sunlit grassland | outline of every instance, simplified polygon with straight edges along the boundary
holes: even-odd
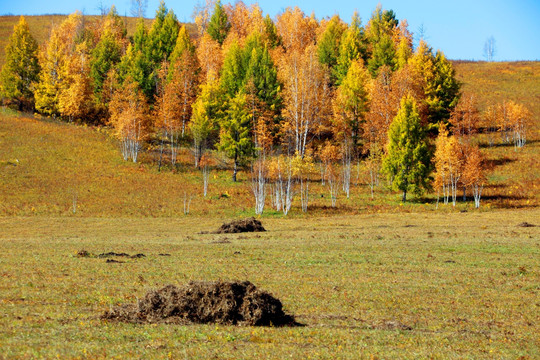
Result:
[[[480,213],[443,213],[377,214],[304,219],[264,219],[267,233],[227,235],[198,234],[202,230],[213,230],[221,224],[221,218],[120,218],[116,219],[92,218],[15,217],[0,218],[0,346],[3,357],[64,358],[136,357],[141,358],[221,358],[225,359],[282,358],[412,358],[538,358],[540,346],[540,271],[540,227],[516,227],[521,222],[538,222],[540,211],[536,210],[505,210]],[[281,299],[287,311],[295,314],[304,327],[292,328],[262,328],[202,325],[139,325],[105,322],[97,317],[112,304],[134,302],[148,290],[168,284],[183,284],[190,280],[219,280],[249,280]],[[81,248],[95,254],[110,251],[147,254],[143,259],[127,259],[125,263],[106,263],[104,259],[75,257]],[[403,324],[412,330],[393,329],[391,324]]]
[[[536,61],[532,62],[454,62],[457,77],[463,84],[463,90],[470,92],[477,96],[480,110],[485,110],[489,105],[506,100],[512,100],[526,105],[531,111],[535,120],[535,130],[540,130],[540,62]]]
[[[462,82],[464,91],[474,94],[478,101],[479,110],[484,111],[488,106],[510,100],[523,104],[532,112],[532,127],[527,130],[527,138],[528,144],[522,149],[515,149],[512,143],[508,144],[502,144],[499,134],[495,134],[495,147],[489,147],[486,133],[478,136],[475,140],[484,146],[484,150],[493,167],[493,171],[490,176],[490,184],[486,187],[485,196],[490,199],[493,206],[517,207],[521,206],[538,205],[538,198],[540,191],[540,62],[454,62],[457,78]]]

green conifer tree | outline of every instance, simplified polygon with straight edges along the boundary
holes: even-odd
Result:
[[[121,45],[117,42],[115,37],[111,32],[106,30],[98,43],[91,53],[91,58],[90,75],[92,79],[95,94],[100,94],[102,90],[103,84],[109,70],[119,62],[121,58]]]
[[[251,114],[247,107],[247,101],[246,96],[243,92],[239,93],[229,101],[226,113],[221,122],[219,150],[225,152],[229,158],[233,160],[233,171],[232,180],[236,183],[237,177],[238,167],[254,154],[254,148],[251,131],[252,129]]]
[[[212,16],[208,25],[207,32],[211,37],[221,45],[222,45],[226,38],[231,27],[226,13],[220,0],[218,0],[215,5],[214,11]]]
[[[422,125],[421,121],[414,98],[410,94],[401,100],[400,108],[396,116],[391,123],[388,134],[387,153],[383,160],[382,171],[387,174],[393,189],[402,191],[402,202],[406,201],[407,192],[412,191],[417,194],[421,194],[423,190],[429,189],[431,180],[430,174],[432,170],[432,166],[431,161],[432,153],[428,144],[428,140],[426,131]]]
[[[364,29],[361,25],[361,20],[357,12],[355,12],[352,19],[351,24],[348,29],[344,31],[339,47],[337,62],[334,72],[334,76],[337,84],[339,85],[348,72],[351,62],[355,60],[362,59],[367,62],[367,47],[365,41]]]
[[[460,89],[460,84],[455,77],[455,71],[452,65],[441,51],[437,51],[434,63],[435,67],[435,71],[429,87],[429,94],[427,94],[427,100],[430,116],[430,123],[437,124],[442,121],[447,125],[451,113],[459,101]]]
[[[268,14],[267,14],[265,18],[264,19],[264,37],[265,41],[269,47],[271,49],[275,48],[281,44],[281,40],[278,34],[277,27]]]
[[[146,50],[149,62],[153,68],[157,68],[164,60],[168,60],[175,47],[177,41],[179,29],[179,23],[173,11],[167,9],[163,0],[162,0],[158,9],[148,36],[148,42]]]
[[[120,63],[118,65],[118,73],[120,82],[122,82],[129,76],[138,83],[139,87],[145,95],[148,101],[153,101],[156,86],[153,74],[154,69],[148,58],[149,35],[144,23],[144,19],[140,18],[137,23],[137,27],[133,39],[133,43],[129,45],[125,55],[121,59]]]
[[[172,69],[173,68],[177,60],[181,59],[185,51],[187,51],[192,55],[194,55],[196,49],[189,35],[185,26],[182,26],[179,31],[174,49],[170,55],[169,60]]]
[[[281,89],[281,85],[278,79],[277,69],[271,57],[267,47],[262,48],[254,48],[251,53],[246,71],[246,83],[251,82],[255,89],[257,98],[266,103],[270,110],[277,114],[281,108],[283,100],[280,93]]]
[[[394,47],[394,43],[389,35],[384,34],[380,37],[379,41],[374,44],[372,56],[368,62],[368,68],[373,78],[377,77],[379,68],[384,65],[389,66],[392,70],[396,70],[397,60],[396,55],[396,51]]]
[[[242,89],[245,79],[245,56],[239,44],[236,41],[231,44],[225,57],[221,73],[221,85],[223,89],[228,96],[233,97]]]
[[[335,83],[335,67],[337,66],[341,39],[346,28],[337,14],[328,23],[317,44],[317,50],[320,63],[326,65],[332,75],[332,83]]]
[[[192,109],[192,115],[189,127],[193,140],[194,144],[195,166],[198,166],[203,154],[215,132],[217,128],[218,123],[223,116],[225,102],[223,92],[218,81],[212,74],[208,81],[201,85],[201,89],[200,94],[197,99],[193,104]]]

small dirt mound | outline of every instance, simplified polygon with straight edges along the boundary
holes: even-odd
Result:
[[[96,256],[99,258],[103,258],[118,257],[129,257],[130,255],[126,253],[106,252],[108,253],[102,253]]]
[[[107,258],[106,263],[125,263],[124,261],[120,261],[112,259],[108,259]]]
[[[257,288],[251,282],[191,282],[184,286],[179,287],[168,285],[160,289],[148,292],[137,304],[130,304],[117,306],[104,313],[101,318],[120,321],[140,323],[215,323],[233,325],[262,326],[291,326],[298,325],[295,321],[293,316],[285,314],[280,301],[268,293]]]
[[[227,223],[223,224],[216,232],[217,234],[226,233],[232,233],[255,232],[262,232],[266,231],[263,226],[261,222],[253,217],[245,219],[234,221]]]
[[[83,249],[84,250],[79,250],[76,255],[78,257],[89,257],[92,255],[89,252]]]
[[[526,222],[521,222],[523,223],[520,223],[516,226],[521,227],[535,227],[536,225]]]

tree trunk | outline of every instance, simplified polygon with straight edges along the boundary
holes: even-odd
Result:
[[[236,182],[237,180],[238,162],[238,156],[237,152],[235,152],[234,163],[233,174],[232,178],[233,182]]]
[[[162,163],[163,151],[164,144],[163,137],[161,139],[160,149],[160,153],[158,167],[158,172],[162,171],[161,170]]]
[[[406,202],[407,189],[406,191],[406,189],[403,191],[402,202]]]

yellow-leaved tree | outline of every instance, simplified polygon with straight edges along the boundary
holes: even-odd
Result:
[[[333,103],[334,116],[333,121],[333,128],[334,138],[341,143],[341,150],[343,162],[343,187],[348,199],[350,192],[351,166],[352,157],[360,155],[361,143],[363,136],[362,132],[369,106],[369,97],[371,89],[371,78],[368,71],[363,65],[361,60],[353,60],[347,74],[339,86],[335,97]]]
[[[39,72],[38,51],[38,46],[36,41],[32,36],[25,19],[22,15],[18,24],[14,27],[13,32],[5,49],[5,60],[0,73],[0,95],[8,100],[16,103],[19,110],[23,110],[24,107],[32,108],[34,102],[33,83],[37,81]]]
[[[93,100],[93,92],[92,81],[90,77],[90,64],[87,44],[84,42],[77,46],[71,57],[69,58],[67,70],[65,73],[64,83],[60,90],[58,98],[58,110],[63,117],[67,117],[70,121],[77,120],[89,121],[87,118],[92,114],[94,105]]]
[[[35,95],[36,109],[44,114],[56,116],[60,114],[59,99],[61,93],[69,88],[71,81],[70,77],[71,71],[71,66],[76,46],[76,39],[79,37],[82,30],[82,15],[78,12],[72,14],[62,23],[52,29],[50,37],[40,58],[41,72]]]

